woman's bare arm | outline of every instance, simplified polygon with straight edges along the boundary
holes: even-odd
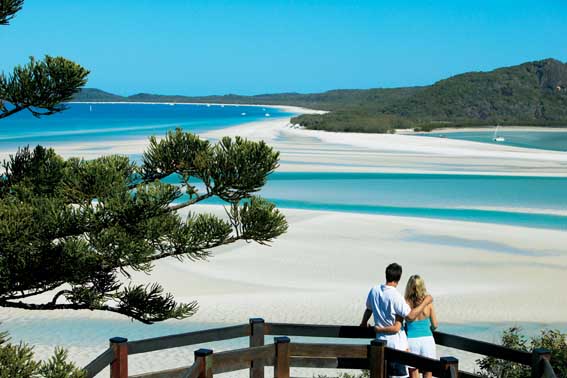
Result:
[[[430,306],[430,316],[432,327],[433,329],[437,329],[439,324],[437,318],[433,303],[431,303]]]
[[[406,317],[407,320],[412,321],[416,320],[418,316],[422,313],[426,306],[433,302],[433,298],[429,295],[427,295],[423,300],[421,304],[412,309],[411,310],[411,311]]]

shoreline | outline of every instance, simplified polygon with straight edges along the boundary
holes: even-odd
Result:
[[[560,177],[567,177],[567,152],[543,150],[452,139],[427,137],[409,134],[384,134],[344,133],[297,128],[290,123],[291,117],[277,117],[253,121],[224,127],[198,134],[205,139],[216,140],[223,136],[240,136],[253,140],[263,140],[281,152],[281,162],[280,171],[315,172],[362,172],[452,174]],[[111,154],[140,155],[148,144],[148,138],[130,139],[75,143],[63,143],[50,145],[65,157],[77,156],[88,159]],[[265,105],[274,108],[284,109],[301,114],[322,112],[317,110],[295,107]],[[131,102],[79,102],[83,104],[125,104]],[[13,150],[1,150],[0,158],[6,158]],[[131,104],[146,104],[138,101]],[[169,103],[152,103],[161,105]],[[203,106],[207,104],[195,103]]]
[[[491,126],[475,126],[459,128],[452,127],[434,129],[428,132],[426,131],[409,131],[409,129],[396,129],[396,133],[412,135],[415,134],[423,135],[441,133],[468,132],[490,131],[494,131],[496,125]],[[549,132],[567,132],[567,126],[500,126],[500,131],[526,131]]]
[[[327,113],[327,111],[311,109],[299,106],[283,105],[248,104],[228,103],[215,103],[193,102],[146,102],[124,101],[117,101],[113,102],[107,101],[70,101],[65,104],[100,104],[98,105],[107,104],[129,104],[133,105],[137,104],[146,105],[187,105],[210,106],[216,106],[251,107],[274,108],[286,112],[302,114],[322,114]]]

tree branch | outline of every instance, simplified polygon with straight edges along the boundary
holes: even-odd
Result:
[[[61,290],[54,296],[50,303],[50,304],[55,305],[60,296],[64,295],[65,294],[72,294],[72,291],[68,290]]]
[[[17,113],[27,108],[23,107],[15,107],[15,108],[8,111],[2,112],[0,115],[0,119],[5,118],[12,115]]]
[[[104,305],[96,307],[91,307],[86,304],[75,304],[71,303],[65,304],[56,304],[52,302],[43,304],[26,303],[22,302],[0,301],[0,307],[15,308],[27,310],[88,310],[95,311],[93,310],[107,311],[125,315],[146,324],[152,324],[154,321],[145,319],[125,309]]]
[[[175,211],[200,202],[213,196],[213,194],[209,192],[209,193],[197,197],[191,200],[175,205],[169,207],[170,211]]]
[[[23,0],[3,0],[0,4],[0,25],[8,25],[11,19],[13,19],[16,13],[22,9],[23,5]]]
[[[55,289],[63,284],[62,282],[57,282],[43,288],[28,292],[24,293],[23,291],[21,294],[13,295],[0,296],[0,301],[4,300],[8,300],[21,299],[41,294]]]

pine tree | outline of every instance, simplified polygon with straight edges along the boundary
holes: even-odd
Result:
[[[45,56],[44,60],[39,61],[32,57],[26,65],[15,67],[11,74],[0,73],[0,119],[5,118],[21,111],[27,110],[37,117],[48,115],[63,111],[67,108],[63,103],[70,100],[79,89],[86,84],[86,77],[90,72],[78,64],[61,57]],[[23,7],[23,0],[0,0],[0,26],[9,24],[15,15]]]
[[[146,286],[129,284],[129,271],[151,272],[154,260],[173,258],[184,261],[207,259],[212,248],[244,240],[267,244],[287,230],[286,220],[273,204],[255,195],[278,165],[279,154],[263,142],[254,142],[239,138],[224,138],[215,145],[179,129],[170,132],[160,141],[153,136],[139,166],[124,156],[107,156],[88,161],[75,158],[64,160],[52,150],[39,146],[32,150],[24,147],[5,161],[0,188],[0,306],[33,310],[77,309],[102,310],[120,313],[145,323],[190,316],[197,310],[197,303],[178,304],[158,283]],[[224,219],[210,214],[191,214],[183,220],[177,211],[212,197],[222,199],[226,205],[228,217]],[[50,301],[35,303],[29,299],[46,292],[54,292]],[[160,180],[168,177],[177,177],[180,185],[166,184]]]

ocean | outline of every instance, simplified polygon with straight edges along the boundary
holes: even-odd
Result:
[[[253,106],[240,106],[173,104],[78,104],[72,103],[66,111],[38,119],[25,111],[0,121],[0,151],[14,151],[19,147],[27,145],[33,146],[37,144],[48,145],[56,145],[109,140],[144,139],[152,135],[164,135],[166,131],[181,127],[185,130],[197,133],[270,118],[288,117],[292,114],[277,109]]]

